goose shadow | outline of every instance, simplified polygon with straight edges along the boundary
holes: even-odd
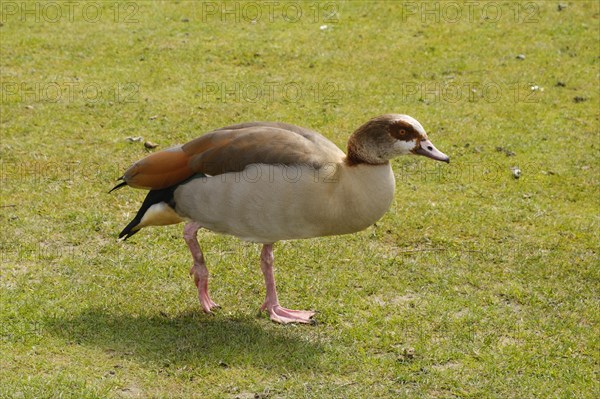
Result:
[[[220,316],[208,316],[192,312],[183,313],[174,316],[121,314],[93,307],[77,315],[63,318],[50,318],[43,322],[47,331],[66,340],[68,344],[75,345],[95,346],[116,357],[132,358],[153,367],[204,367],[208,366],[225,367],[251,366],[283,370],[296,370],[310,368],[315,368],[323,348],[319,342],[307,338],[309,334],[302,328],[289,328],[289,326],[267,325],[260,320],[249,316],[235,318]]]

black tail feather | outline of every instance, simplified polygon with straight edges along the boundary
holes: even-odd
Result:
[[[174,208],[175,204],[173,198],[174,192],[178,185],[159,190],[153,190],[149,191],[141,206],[133,220],[123,229],[119,235],[119,239],[123,240],[127,239],[139,231],[142,227],[138,227],[142,220],[146,212],[152,205],[164,202]]]
[[[162,189],[149,191],[141,206],[133,220],[123,229],[119,235],[119,239],[124,241],[138,232],[142,228],[138,227],[148,209],[153,205],[163,202],[172,208],[175,209],[174,193],[178,186],[196,178],[206,177],[203,173],[198,173],[193,176],[175,185]],[[111,190],[112,191],[124,186],[126,183],[122,182]],[[122,176],[119,180],[123,179]]]
[[[118,184],[109,191],[108,193],[112,193],[112,192],[121,188],[127,185],[127,183],[123,181],[124,182],[122,182]],[[120,179],[121,181],[122,177],[118,179],[119,181]]]
[[[121,240],[124,241],[135,234],[140,230],[139,228],[134,230],[133,230],[141,221],[141,217],[137,217],[139,216],[139,211],[138,214],[120,233],[118,237],[120,241]]]

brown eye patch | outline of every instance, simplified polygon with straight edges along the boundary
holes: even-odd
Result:
[[[390,124],[389,131],[390,135],[396,139],[406,141],[411,141],[415,139],[421,139],[422,137],[420,133],[415,130],[413,126],[409,123],[401,120],[397,120]]]

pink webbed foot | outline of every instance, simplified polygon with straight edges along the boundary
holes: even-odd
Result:
[[[303,311],[287,309],[280,306],[278,300],[273,269],[274,257],[272,244],[264,244],[261,253],[261,268],[265,279],[266,291],[266,299],[261,308],[261,311],[267,310],[272,321],[283,324],[292,323],[297,323],[314,324],[315,320],[310,319],[316,314],[311,311]]]
[[[211,300],[208,291],[208,287],[209,273],[205,263],[204,257],[197,240],[197,230],[201,227],[198,223],[190,222],[184,228],[184,238],[189,248],[194,262],[189,274],[193,275],[195,284],[198,290],[198,296],[201,305],[205,313],[212,313],[212,310],[220,306]]]
[[[198,297],[201,305],[205,313],[212,313],[212,310],[221,307],[213,301],[210,297],[208,291],[208,277],[204,277],[200,276],[196,272],[196,267],[192,266],[190,270],[190,274],[194,276],[194,282],[198,290]]]
[[[311,318],[315,315],[315,312],[311,311],[294,310],[288,309],[282,307],[278,304],[270,306],[266,303],[261,306],[261,311],[267,310],[272,321],[282,324],[295,323],[314,324],[315,320]]]

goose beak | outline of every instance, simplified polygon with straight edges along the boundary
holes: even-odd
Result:
[[[448,163],[450,162],[450,158],[448,156],[437,149],[430,140],[421,140],[417,148],[412,151],[416,154],[425,156],[435,160],[442,161]]]

